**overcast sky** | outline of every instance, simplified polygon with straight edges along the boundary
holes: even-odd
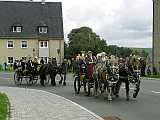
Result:
[[[62,2],[63,8],[64,31],[66,41],[67,35],[73,28],[77,28],[83,26],[87,26],[93,29],[94,33],[95,32],[108,42],[108,44],[114,44],[119,46],[130,47],[152,47],[152,6],[152,0],[44,0],[47,2],[55,1],[57,2],[58,1]],[[21,1],[28,1],[26,0],[18,0]],[[42,1],[40,0],[32,0],[35,1]]]

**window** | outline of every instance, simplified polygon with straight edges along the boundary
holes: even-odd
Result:
[[[42,26],[44,27],[39,27],[38,29],[40,34],[41,33],[47,33],[48,31],[47,27],[48,28],[47,26]]]
[[[20,26],[13,26],[12,29],[13,32],[22,32],[22,27]]]
[[[7,48],[14,48],[14,42],[12,41],[7,41]]]
[[[13,64],[14,60],[13,57],[8,57],[8,64]]]
[[[40,41],[40,48],[48,48],[48,41]]]
[[[27,41],[21,41],[21,48],[27,48],[28,46]]]

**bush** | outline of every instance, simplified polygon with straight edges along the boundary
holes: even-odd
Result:
[[[3,69],[3,65],[0,64],[0,71],[4,70]]]
[[[7,120],[10,116],[10,104],[7,96],[5,95],[7,94],[1,93],[0,94],[0,120]]]

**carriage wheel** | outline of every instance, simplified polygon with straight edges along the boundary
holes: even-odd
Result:
[[[24,78],[27,84],[28,85],[32,85],[33,83],[33,77],[31,76],[26,76],[22,77]]]
[[[15,71],[14,76],[14,83],[17,85],[21,85],[22,83],[22,79]]]
[[[32,84],[35,85],[36,84],[38,80],[38,76],[32,76]]]
[[[62,84],[63,78],[62,74],[60,72],[59,76],[60,74],[60,79],[59,84]]]
[[[81,86],[80,82],[80,78],[79,77],[75,77],[74,83],[74,87],[75,93],[79,94]]]
[[[91,85],[89,79],[86,83],[86,91],[87,89],[86,93],[88,97],[89,96],[91,91]]]

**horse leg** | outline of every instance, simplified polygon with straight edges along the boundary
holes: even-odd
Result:
[[[101,90],[103,94],[103,95],[106,99],[109,89],[108,91],[109,86],[108,88],[108,83],[106,82],[102,83],[101,81],[101,86],[102,84],[101,89]]]
[[[118,80],[117,85],[116,83],[115,93],[116,97],[119,97],[119,93],[120,87],[122,83],[122,80]]]
[[[125,83],[126,93],[126,99],[128,102],[129,98],[129,82],[128,79]]]
[[[98,90],[98,79],[95,79],[94,82],[94,96],[98,96],[97,92]]]
[[[51,79],[51,84],[52,86],[56,86],[55,77],[55,75],[50,75]]]
[[[40,75],[40,83],[42,86],[46,86],[44,84],[44,80],[43,75]]]
[[[66,86],[66,74],[64,74],[64,80],[63,85]]]

